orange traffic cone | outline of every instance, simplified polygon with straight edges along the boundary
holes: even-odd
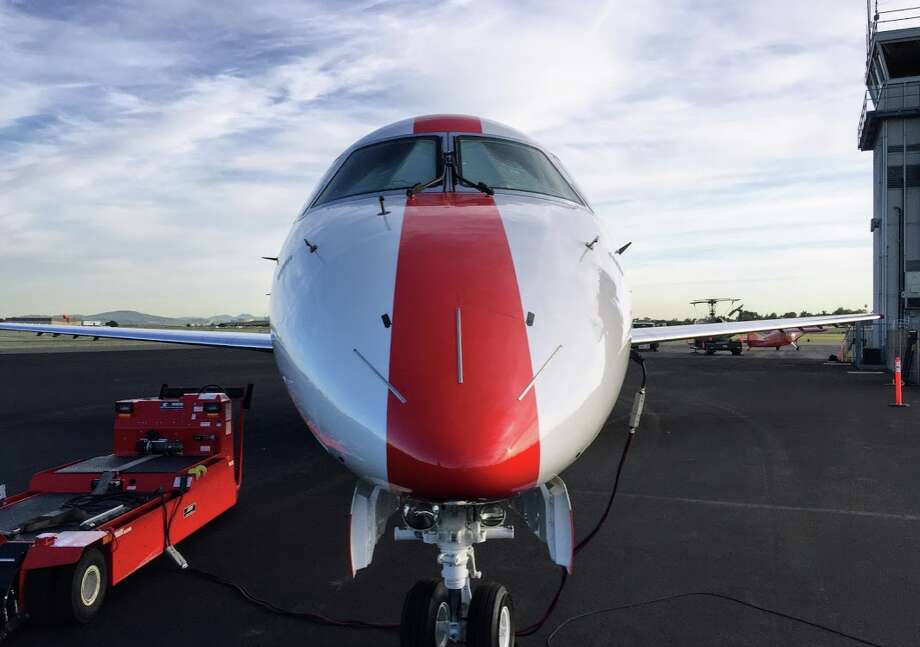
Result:
[[[893,382],[895,389],[895,402],[888,405],[890,406],[895,407],[908,407],[911,405],[903,403],[902,394],[902,385],[903,387],[901,358],[898,355],[895,359],[895,369]]]

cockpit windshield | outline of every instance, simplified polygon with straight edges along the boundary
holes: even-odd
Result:
[[[456,141],[461,175],[473,183],[480,182],[494,189],[509,189],[550,195],[581,203],[581,199],[545,154],[535,147],[512,141],[479,137],[458,137]]]
[[[406,189],[431,180],[439,174],[439,139],[432,137],[418,137],[387,141],[358,149],[351,153],[314,201],[313,207],[344,197],[389,190]]]

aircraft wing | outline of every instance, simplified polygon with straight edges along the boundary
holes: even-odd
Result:
[[[187,330],[89,326],[32,324],[22,323],[0,322],[0,330],[31,332],[42,334],[79,336],[194,345],[237,348],[272,352],[272,341],[270,333],[257,333],[214,330]]]
[[[833,315],[765,320],[736,321],[642,328],[633,328],[632,333],[632,344],[640,344],[716,336],[725,336],[737,334],[778,330],[789,331],[797,331],[816,326],[829,326],[882,319],[880,314],[853,314],[851,315]]]

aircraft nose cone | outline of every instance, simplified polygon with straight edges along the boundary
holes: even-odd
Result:
[[[390,393],[387,411],[387,480],[420,496],[439,500],[504,498],[536,484],[540,461],[539,431],[535,393],[527,388],[533,376],[526,329],[513,262],[499,211],[490,197],[466,194],[421,194],[407,203],[400,243],[393,311],[389,380],[405,401]]]

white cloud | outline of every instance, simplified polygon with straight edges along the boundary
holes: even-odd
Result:
[[[858,2],[801,3],[779,9],[768,3],[701,3],[682,0],[630,3],[450,2],[434,6],[423,3],[219,3],[191,10],[179,1],[72,10],[67,15],[26,14],[27,5],[0,2],[0,77],[7,79],[0,91],[0,259],[2,313],[85,311],[129,307],[167,315],[266,310],[271,266],[257,257],[276,252],[293,216],[328,163],[353,140],[388,121],[431,112],[468,112],[501,120],[531,133],[559,154],[616,233],[636,243],[627,256],[638,315],[684,315],[686,302],[714,290],[740,293],[750,308],[767,311],[861,305],[869,299],[870,156],[855,151],[855,126],[862,85],[864,7]]]

